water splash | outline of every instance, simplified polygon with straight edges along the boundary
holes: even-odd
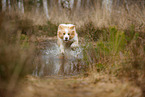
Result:
[[[72,75],[77,74],[80,70],[81,66],[84,64],[82,58],[83,60],[83,55],[82,50],[84,50],[80,47],[75,50],[67,49],[66,48],[65,53],[64,55],[60,54],[60,50],[56,42],[56,40],[50,40],[44,43],[47,45],[45,49],[40,51],[42,52],[42,63],[39,69],[38,70],[38,66],[36,66],[36,69],[34,74],[37,76],[41,76],[54,75],[59,75],[57,74],[66,75]]]

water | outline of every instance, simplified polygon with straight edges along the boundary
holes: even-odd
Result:
[[[60,50],[57,44],[57,40],[56,39],[54,40],[48,40],[41,43],[41,45],[45,45],[45,48],[40,50],[41,52],[41,56],[42,60],[41,64],[38,64],[41,66],[36,65],[36,67],[33,73],[34,75],[39,76],[58,75],[74,75],[80,73],[81,69],[84,64],[83,59],[83,52],[82,54],[83,49],[80,47],[75,50],[73,50],[69,49],[65,50],[65,54],[64,55],[60,53]]]

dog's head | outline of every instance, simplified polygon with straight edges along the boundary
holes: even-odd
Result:
[[[58,37],[67,42],[68,41],[72,39],[72,37],[73,39],[76,33],[75,30],[75,25],[71,24],[60,24],[58,28]]]

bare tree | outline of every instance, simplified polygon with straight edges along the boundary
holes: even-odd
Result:
[[[72,10],[74,6],[74,0],[59,0],[58,3],[59,1],[59,5],[60,9],[61,7],[67,9]]]
[[[18,8],[22,14],[23,12],[24,14],[24,4],[23,0],[19,0],[18,3]]]
[[[77,0],[77,6],[76,6],[78,10],[80,8],[81,4],[81,0]]]
[[[71,0],[69,1],[70,7],[72,10],[74,5],[74,0]]]
[[[47,19],[49,19],[48,9],[48,5],[47,0],[43,0],[43,8],[46,15]]]
[[[90,0],[87,0],[87,6],[89,6]]]
[[[40,0],[36,0],[36,13],[40,12],[39,11],[40,6],[41,4],[40,5]]]
[[[11,2],[12,1],[8,0],[8,6],[9,12],[11,9]]]
[[[21,5],[22,3],[21,7],[22,5],[22,13],[24,13],[24,4],[23,0],[22,1]]]
[[[2,11],[5,11],[6,9],[6,0],[2,0]]]
[[[105,9],[108,13],[108,10],[110,14],[111,12],[113,0],[103,0],[102,2],[102,6],[104,10]]]
[[[127,0],[124,0],[124,7],[127,12],[128,13],[129,13],[129,9]]]
[[[2,1],[0,0],[0,12],[2,9]]]
[[[49,8],[52,8],[53,4],[53,0],[49,0]]]
[[[60,10],[61,12],[61,0],[58,0],[59,11]]]

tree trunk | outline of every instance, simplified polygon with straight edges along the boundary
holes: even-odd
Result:
[[[123,0],[125,1],[122,3],[124,3],[124,7],[127,12],[128,13],[129,13],[129,9],[127,0]]]
[[[70,2],[70,8],[72,11],[74,4],[74,0],[70,0],[69,4]]]
[[[6,9],[6,0],[2,0],[2,11],[5,11]]]
[[[49,8],[52,8],[53,4],[53,0],[49,0]]]
[[[11,4],[10,0],[8,0],[8,6],[9,12],[11,9]]]
[[[48,8],[47,0],[43,0],[43,8],[46,15],[47,19],[49,19]]]
[[[104,8],[107,13],[108,11],[110,15],[111,13],[113,0],[103,0],[102,2],[103,6],[102,4],[103,8],[103,10]]]
[[[24,14],[24,5],[23,0],[19,0],[18,3],[18,8],[22,14],[23,12]]]
[[[87,7],[89,7],[90,1],[91,0],[87,0]]]
[[[79,8],[80,10],[81,4],[81,0],[77,0],[77,7],[76,5],[78,11]]]
[[[0,13],[2,10],[2,1],[0,0]]]
[[[17,6],[17,0],[10,0],[11,5],[11,9],[12,8],[15,10]]]
[[[40,9],[39,11],[40,8],[40,4],[41,6],[40,1],[41,0],[36,0],[36,13],[39,13]]]
[[[21,5],[22,3],[21,7],[22,5],[22,9],[21,12],[24,13],[24,4],[23,0],[22,1]]]

